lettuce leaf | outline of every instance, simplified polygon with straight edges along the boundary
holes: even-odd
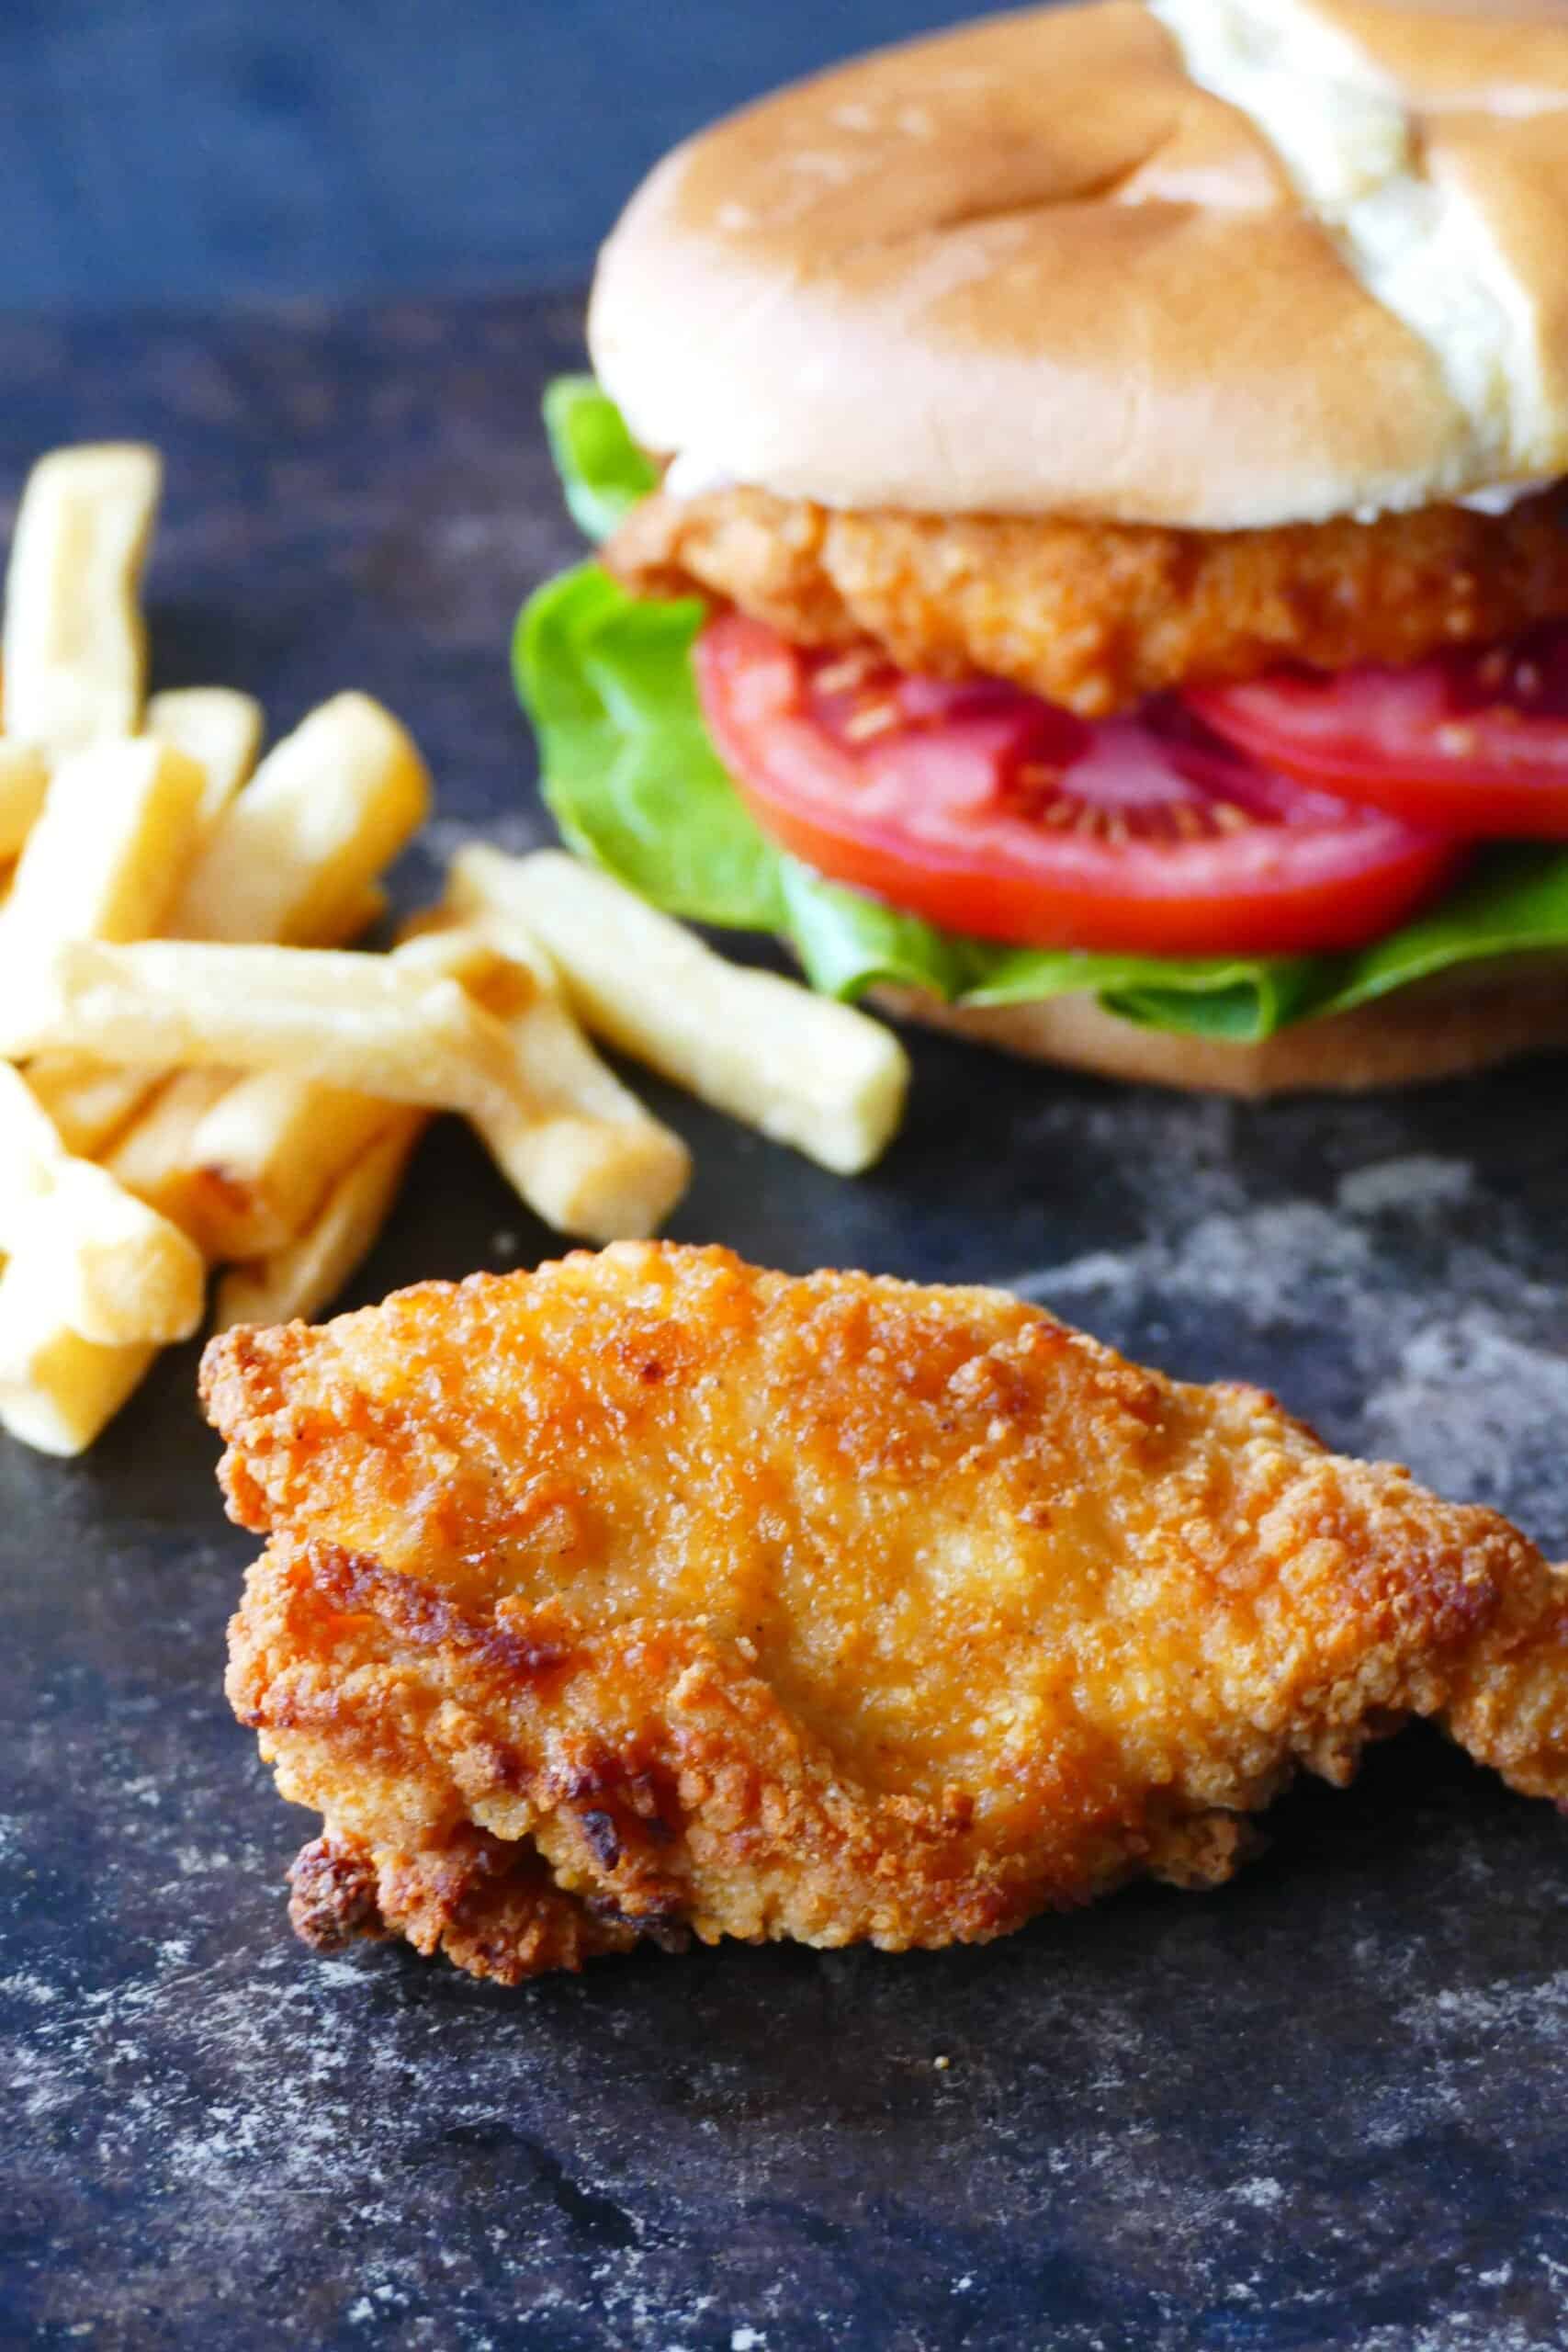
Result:
[[[707,738],[691,673],[689,650],[705,614],[700,603],[637,603],[595,565],[586,565],[551,582],[528,602],[519,620],[514,650],[515,681],[539,738],[543,790],[566,840],[670,912],[720,926],[782,932],[788,920],[778,854],[751,820]]]
[[[775,847],[747,812],[705,732],[692,675],[689,649],[704,617],[702,604],[636,602],[591,562],[539,589],[520,616],[513,653],[517,689],[538,731],[543,790],[565,839],[666,911],[716,926],[771,932],[790,941],[815,987],[847,1000],[885,980],[924,989],[949,1001],[997,1006],[1092,989],[1111,1011],[1146,1025],[1239,1043],[1257,1042],[1294,1022],[1347,1010],[1449,969],[1509,956],[1568,951],[1568,852],[1532,844],[1487,851],[1439,907],[1366,950],[1333,957],[1181,959],[1012,948],[954,935],[822,878]],[[547,420],[574,516],[592,537],[605,532],[651,485],[653,475],[614,406],[589,378],[563,379],[547,396]]]
[[[657,484],[656,469],[632,439],[618,409],[589,375],[556,379],[546,390],[542,411],[551,449],[571,515],[587,537],[598,541],[608,536],[626,514]]]

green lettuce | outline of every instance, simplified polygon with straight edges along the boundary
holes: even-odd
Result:
[[[1438,908],[1364,951],[1329,957],[1181,959],[1013,948],[954,935],[822,878],[774,846],[749,814],[705,733],[689,657],[705,610],[699,602],[649,603],[631,599],[592,562],[547,584],[524,607],[514,640],[515,683],[539,735],[543,791],[566,840],[666,911],[716,926],[768,932],[790,941],[815,987],[846,1000],[886,980],[920,988],[952,1002],[997,1006],[1092,990],[1111,1012],[1150,1026],[1241,1043],[1258,1042],[1292,1023],[1349,1009],[1442,972],[1508,956],[1568,950],[1568,853],[1533,845],[1487,851]],[[573,515],[591,536],[603,536],[648,491],[654,476],[615,407],[590,379],[566,379],[550,388],[546,418]]]
[[[656,469],[634,442],[617,408],[600,390],[592,377],[578,376],[554,379],[544,394],[543,414],[550,447],[571,515],[586,537],[596,542],[608,536],[624,515],[657,484]]]

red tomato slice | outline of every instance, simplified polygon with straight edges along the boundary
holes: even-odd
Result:
[[[1568,839],[1568,626],[1537,630],[1510,647],[1446,656],[1408,671],[1359,668],[1328,677],[1290,672],[1241,686],[1190,692],[1185,699],[1213,727],[1252,756],[1286,773],[1410,820],[1472,837]]]
[[[1447,885],[1460,854],[1453,841],[1342,802],[1258,768],[1171,702],[1094,726],[1012,687],[989,681],[954,686],[902,674],[872,656],[805,653],[751,618],[728,613],[709,621],[695,645],[695,670],[705,716],[722,758],[760,822],[816,870],[958,933],[1026,945],[1199,956],[1348,949],[1386,933]]]

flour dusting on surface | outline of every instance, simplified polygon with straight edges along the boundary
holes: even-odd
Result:
[[[1123,1345],[1199,1331],[1205,1362],[1165,1367],[1213,1378],[1220,1364],[1275,1385],[1258,1343],[1278,1363],[1317,1354],[1337,1374],[1327,1415],[1314,1398],[1287,1389],[1281,1399],[1342,1449],[1404,1462],[1442,1494],[1508,1508],[1551,1553],[1568,1555],[1568,1518],[1561,1500],[1563,1431],[1568,1429],[1568,1314],[1554,1284],[1518,1278],[1502,1236],[1463,1215],[1474,1185],[1463,1163],[1417,1156],[1370,1166],[1339,1181],[1336,1205],[1292,1198],[1201,1216],[1187,1228],[1160,1229],[1122,1253],[1101,1250],[1005,1279],[1005,1285]],[[1417,1291],[1404,1272],[1411,1247],[1428,1258],[1427,1278]],[[1434,1300],[1469,1302],[1457,1309],[1435,1310]]]

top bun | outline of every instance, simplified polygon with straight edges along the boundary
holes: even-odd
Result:
[[[1412,508],[1568,472],[1568,1],[1188,0],[1094,0],[1094,5],[1030,10],[874,54],[780,93],[682,145],[644,183],[604,250],[590,315],[593,362],[638,440],[708,486],[732,481],[840,508],[1057,514],[1221,531]]]

